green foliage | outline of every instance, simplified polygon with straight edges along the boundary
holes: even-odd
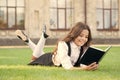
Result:
[[[120,47],[113,47],[104,57],[100,63],[99,68],[99,69],[95,71],[91,71],[75,70],[66,70],[60,67],[56,67],[38,66],[29,66],[28,67],[27,62],[28,64],[31,58],[32,52],[30,49],[26,48],[1,48],[0,51],[0,80],[120,80],[120,59],[119,61],[120,55]],[[53,48],[54,47],[47,47],[43,50],[46,52],[51,52]],[[104,50],[104,47],[100,47],[103,48]]]

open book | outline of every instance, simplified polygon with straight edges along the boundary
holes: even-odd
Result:
[[[89,47],[81,57],[80,63],[84,65],[88,65],[94,62],[95,62],[99,63],[102,58],[108,51],[111,47],[110,45],[109,47],[108,47],[104,50],[99,49],[97,48]]]

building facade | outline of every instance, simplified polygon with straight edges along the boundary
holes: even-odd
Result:
[[[47,32],[50,36],[48,39],[47,43],[50,44],[54,44],[55,40],[56,40],[66,35],[70,29],[75,23],[80,21],[81,22],[88,24],[90,27],[92,32],[92,36],[94,41],[94,43],[98,43],[103,44],[108,43],[119,44],[120,36],[120,32],[119,28],[120,28],[119,24],[120,24],[119,18],[120,12],[120,0],[0,0],[0,45],[10,45],[21,44],[21,43],[17,38],[15,34],[15,30],[20,29],[26,32],[26,33],[31,39],[35,40],[35,41],[39,39],[42,31],[42,28],[45,24],[47,28]]]

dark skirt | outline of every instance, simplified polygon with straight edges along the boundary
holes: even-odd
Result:
[[[40,57],[33,61],[28,64],[29,65],[37,65],[50,66],[54,66],[52,59],[52,53],[46,53],[40,56]]]

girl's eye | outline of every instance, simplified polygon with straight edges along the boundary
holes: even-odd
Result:
[[[83,37],[88,38],[88,36],[80,35],[79,36],[79,37]]]
[[[88,37],[89,36],[85,37],[88,38]]]

